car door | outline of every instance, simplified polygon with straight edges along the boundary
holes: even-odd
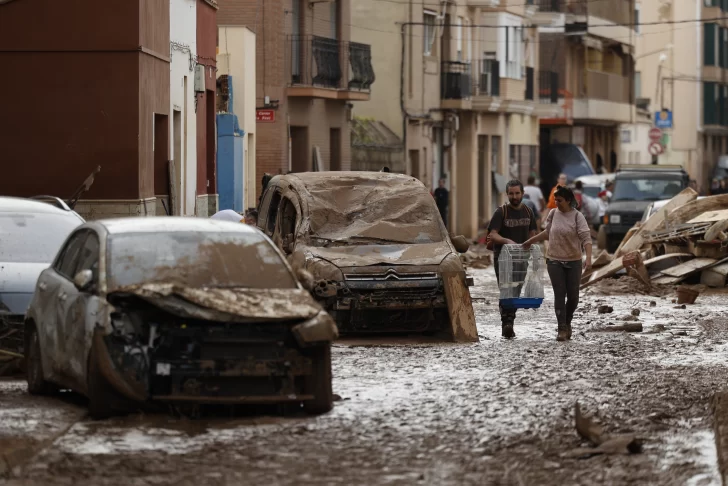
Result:
[[[39,335],[42,352],[44,368],[48,374],[58,378],[62,373],[62,367],[65,360],[62,343],[64,339],[60,332],[59,321],[61,298],[67,287],[67,278],[63,275],[77,265],[79,253],[86,237],[86,231],[78,230],[69,237],[59,253],[53,265],[42,273],[38,280],[36,302],[36,325]]]
[[[67,358],[64,373],[75,386],[81,389],[85,389],[86,379],[86,363],[89,349],[87,349],[86,330],[92,329],[99,310],[98,302],[99,276],[99,253],[100,247],[98,234],[94,230],[89,230],[79,253],[78,263],[73,272],[74,276],[84,270],[91,270],[93,277],[92,285],[82,291],[78,289],[72,280],[60,307],[63,313],[59,323],[65,340],[62,347]]]

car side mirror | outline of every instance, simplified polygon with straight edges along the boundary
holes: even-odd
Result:
[[[300,269],[296,271],[296,275],[299,281],[306,290],[310,292],[313,292],[315,286],[314,281],[314,276],[308,271],[304,269]]]
[[[86,269],[78,272],[74,278],[74,284],[79,291],[85,291],[89,289],[93,283],[94,278],[92,270]]]
[[[453,237],[452,240],[453,245],[458,253],[466,253],[470,247],[470,243],[464,236],[460,235],[459,236]]]

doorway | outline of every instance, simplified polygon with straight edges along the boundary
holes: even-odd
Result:
[[[310,171],[308,141],[308,127],[304,127],[290,126],[291,148],[291,172],[305,172]]]
[[[329,170],[334,171],[342,171],[341,162],[341,130],[338,128],[330,128],[330,146],[329,144],[330,159]]]
[[[182,112],[178,110],[173,110],[173,148],[174,154],[173,165],[174,181],[172,181],[172,187],[170,193],[170,207],[172,211],[172,215],[180,215],[181,211],[183,195],[180,193],[183,167],[182,164]]]
[[[164,200],[169,194],[169,172],[168,168],[169,160],[169,134],[168,115],[154,113],[154,141],[153,145],[154,155],[154,192],[155,196]],[[167,213],[169,210],[169,200],[165,202]]]
[[[420,179],[420,154],[419,150],[409,150],[409,156],[410,174],[413,178]]]

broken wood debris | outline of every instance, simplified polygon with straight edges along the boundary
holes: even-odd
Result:
[[[578,458],[585,459],[597,455],[605,454],[610,455],[624,455],[641,453],[643,449],[642,441],[632,434],[626,434],[610,436],[604,433],[604,428],[600,425],[596,423],[590,418],[582,415],[579,402],[575,403],[575,427],[579,436],[591,443],[594,447],[583,447],[571,450],[561,454],[562,457],[571,458]]]
[[[661,285],[675,285],[683,283],[701,284],[712,287],[725,287],[728,283],[728,194],[713,196],[697,199],[697,194],[691,189],[686,189],[674,197],[645,221],[635,225],[625,237],[611,261],[602,255],[598,257],[605,264],[582,278],[582,289],[607,278],[616,277],[626,274],[639,282],[644,290],[650,291]]]

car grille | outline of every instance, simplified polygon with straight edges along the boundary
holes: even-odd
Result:
[[[416,272],[400,273],[393,269],[389,269],[384,272],[379,273],[357,274],[345,274],[345,279],[348,281],[373,281],[386,282],[426,280],[438,279],[437,273],[433,272]]]

